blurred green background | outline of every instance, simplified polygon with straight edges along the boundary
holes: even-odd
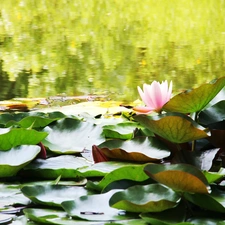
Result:
[[[18,97],[47,97],[63,93],[68,96],[95,94],[109,94],[113,100],[132,101],[138,98],[137,86],[141,86],[145,82],[149,83],[155,80],[173,80],[174,90],[178,91],[198,85],[224,75],[225,65],[225,0],[106,0],[0,0],[0,100]]]

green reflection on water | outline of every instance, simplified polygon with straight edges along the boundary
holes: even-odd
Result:
[[[133,101],[138,97],[136,86],[156,80],[173,80],[175,90],[193,87],[199,84],[224,75],[225,63],[225,0],[125,0],[4,0],[0,0],[0,81],[1,85],[0,92],[0,99],[4,99],[16,97],[44,97],[61,93],[72,95],[115,93],[112,97],[113,99]]]

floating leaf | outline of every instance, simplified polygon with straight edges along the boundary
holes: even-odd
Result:
[[[81,121],[77,119],[67,118],[55,122],[55,124],[45,127],[44,131],[49,133],[48,137],[41,142],[46,146],[52,151],[56,153],[63,154],[72,154],[76,153],[81,152],[85,149],[91,149],[92,145],[99,144],[105,140],[102,135],[102,128],[100,125],[96,125],[92,123]]]
[[[172,142],[177,143],[182,143],[208,137],[207,133],[203,130],[198,128],[199,126],[192,120],[188,117],[184,115],[175,113],[170,113],[164,115],[160,117],[156,117],[156,120],[154,120],[154,117],[152,118],[145,115],[139,115],[135,116],[135,120],[136,120],[156,134]]]
[[[39,223],[50,224],[69,225],[75,225],[73,224],[81,225],[86,225],[84,224],[83,224],[83,220],[81,224],[77,221],[75,221],[68,217],[66,212],[56,209],[46,209],[32,208],[28,208],[23,210],[24,213],[29,220]],[[89,225],[88,223],[87,225]]]
[[[4,209],[9,207],[9,205],[17,205],[15,204],[24,205],[28,205],[30,202],[30,200],[22,194],[21,190],[20,189],[20,185],[14,184],[10,183],[12,184],[1,183],[0,186],[0,191],[1,189],[0,196],[0,204],[1,208],[0,211],[2,211],[6,210]]]
[[[48,134],[45,132],[39,132],[35,130],[31,129],[17,128],[8,129],[10,128],[1,128],[0,131],[0,150],[8,150],[14,147],[21,145],[35,145],[42,141]]]
[[[184,192],[199,193],[208,193],[210,189],[210,188],[206,179],[202,172],[195,167],[187,164],[164,165],[155,164],[148,164],[144,169],[145,172],[153,179],[171,188],[176,191]]]
[[[168,157],[170,154],[170,152],[166,146],[161,142],[157,139],[153,137],[136,137],[135,139],[123,141],[124,140],[111,140],[104,142],[97,147],[101,148],[99,149],[107,158],[124,160],[127,161],[137,161],[144,162],[157,161],[164,158]]]
[[[144,173],[143,168],[144,170],[145,165],[141,165],[133,164],[134,165],[129,165],[116,169],[109,173],[98,183],[94,185],[97,190],[101,191],[105,188],[111,183],[115,181],[124,179],[131,180],[138,182],[144,181],[148,179],[148,176]]]
[[[133,186],[126,190],[120,191],[112,195],[109,202],[110,206],[118,209],[125,210],[129,212],[160,212],[165,210],[171,208],[175,207],[177,205],[181,198],[179,195],[172,190],[160,184],[151,184],[143,186],[139,185]]]
[[[82,187],[76,186],[53,185],[44,185],[46,186],[41,185],[37,185],[35,186],[24,186],[21,190],[23,194],[27,197],[32,200],[32,202],[43,205],[54,206],[60,207],[62,202],[65,201],[69,200],[73,200],[80,197],[81,196],[86,195],[88,194],[87,190]]]
[[[193,160],[194,161],[195,159],[197,166],[198,164],[198,168],[200,168],[202,170],[209,171],[213,164],[213,161],[215,157],[219,150],[219,148],[214,148],[216,149],[211,149],[203,151],[198,152],[196,153],[195,151],[195,156]]]
[[[49,158],[45,160],[41,159],[37,159],[33,162],[28,165],[24,168],[23,174],[27,176],[38,177],[40,177],[50,179],[55,179],[60,176],[63,178],[76,178],[77,176],[81,176],[81,173],[76,169],[80,168],[85,167],[92,165],[92,163],[88,161],[81,157],[77,157],[68,155],[63,155],[61,156]]]
[[[209,184],[210,182],[210,184],[220,180],[222,180],[223,177],[225,177],[225,169],[223,168],[219,168],[221,169],[217,172],[213,172],[203,171],[203,173],[205,176],[208,182]]]
[[[126,139],[124,140],[133,138],[134,134],[134,132],[137,128],[137,124],[135,123],[127,122],[123,122],[125,123],[119,123],[115,125],[106,125],[103,127],[103,131],[107,139],[108,138],[113,138],[124,139]]]
[[[206,125],[214,123],[219,122],[225,119],[225,100],[223,100],[208,108],[200,112],[202,113],[199,114],[199,118],[198,120],[200,124]]]
[[[88,177],[100,177],[104,176],[109,173],[117,169],[121,168],[125,166],[133,165],[133,163],[125,162],[109,161],[107,162],[101,162],[96,164],[90,165],[92,166],[78,168],[78,171],[83,175],[81,176]]]
[[[189,201],[196,205],[197,205],[204,209],[210,210],[216,212],[225,213],[225,203],[224,198],[225,200],[225,195],[224,191],[220,190],[215,187],[212,186],[212,191],[209,196],[209,194],[203,194],[197,193],[193,194],[189,193],[184,193],[184,197]]]
[[[190,225],[188,224],[193,225],[201,225],[199,224],[204,225],[202,224],[207,225],[225,225],[225,223],[223,220],[222,222],[223,218],[221,215],[221,218],[215,218],[214,214],[213,216],[212,214],[211,218],[206,215],[207,216],[199,217],[192,217],[187,220],[189,221],[183,224],[186,225]]]
[[[19,121],[25,117],[29,116],[29,113],[25,112],[21,113],[4,113],[0,115],[0,124],[6,125],[6,127],[12,126],[10,125],[12,124],[8,125],[6,124],[10,123],[14,124],[14,123]]]
[[[221,78],[213,80],[211,83],[201,85],[201,86],[192,90],[181,93],[173,97],[168,103],[164,105],[163,110],[172,112],[189,113],[198,112],[202,110],[221,90],[225,85],[225,77],[221,77]]]
[[[71,216],[76,218],[95,221],[104,221],[119,220],[123,220],[131,218],[132,217],[128,216],[124,211],[121,216],[121,211],[117,209],[115,209],[109,206],[109,201],[110,197],[114,194],[116,190],[112,190],[104,194],[91,195],[87,196],[82,196],[78,199],[74,201],[66,201],[62,203],[62,206],[67,213]],[[135,217],[134,215],[133,218]]]
[[[110,159],[102,152],[100,148],[95,145],[93,145],[92,148],[92,156],[95,163],[104,162],[110,161]]]
[[[40,151],[40,147],[35,145],[24,145],[17,147],[13,148],[8,151],[0,151],[0,177],[8,177],[16,175],[18,171],[22,169],[24,167],[32,160],[37,156]]]
[[[15,215],[6,214],[2,214],[1,212],[0,217],[0,224],[7,224],[11,221],[13,220],[14,216]]]
[[[175,225],[181,224],[185,221],[186,217],[186,206],[183,201],[179,201],[181,202],[175,207],[164,211],[159,213],[141,213],[141,218],[142,218],[147,222],[150,224],[155,225],[166,225],[177,224]],[[184,224],[186,224],[185,222]]]

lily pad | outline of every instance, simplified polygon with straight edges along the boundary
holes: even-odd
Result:
[[[225,169],[221,167],[219,171],[217,172],[215,172],[203,171],[203,173],[208,181],[208,183],[212,184],[212,183],[222,180],[225,176]]]
[[[219,122],[225,119],[225,100],[223,100],[210,107],[209,107],[201,112],[199,115],[199,123],[206,125],[214,123]]]
[[[110,206],[119,209],[125,210],[129,212],[134,212],[138,213],[143,212],[159,212],[175,207],[178,203],[180,201],[181,197],[171,189],[168,188],[160,184],[149,184],[151,185],[146,185],[144,186],[138,185],[131,187],[126,190],[120,191],[112,195],[109,202]]]
[[[48,126],[43,129],[45,132],[49,133],[48,137],[41,142],[46,146],[54,153],[63,154],[70,154],[79,153],[86,149],[91,149],[93,144],[99,144],[105,140],[102,134],[102,126],[87,122],[81,121],[77,119],[67,118],[60,120],[53,124]]]
[[[14,147],[21,145],[35,145],[42,141],[48,134],[49,133],[43,132],[39,132],[35,130],[31,129],[19,128],[11,128],[13,129],[7,128],[1,128],[0,131],[0,150],[8,150]]]
[[[125,166],[133,165],[133,163],[125,162],[111,161],[107,161],[109,162],[102,162],[91,165],[87,167],[84,167],[78,168],[78,171],[83,175],[81,176],[88,177],[102,177],[111,172],[115,170],[116,169],[121,168]]]
[[[18,171],[22,169],[24,167],[37,156],[41,149],[39,146],[35,145],[23,145],[11,149],[8,151],[0,151],[0,177],[10,177],[16,175]]]
[[[111,140],[104,142],[98,146],[104,155],[109,158],[113,159],[117,159],[128,161],[136,161],[145,162],[158,161],[169,156],[170,152],[166,146],[161,142],[157,139],[153,137],[136,137],[135,139],[123,141],[124,140]]]
[[[178,205],[179,206],[173,207],[175,208],[168,209],[162,212],[150,213],[141,213],[141,218],[142,218],[147,222],[150,224],[155,225],[168,225],[177,224],[175,225],[181,224],[185,224],[187,223],[182,223],[185,221],[186,217],[186,206],[184,202],[182,201],[180,201]]]
[[[15,215],[6,214],[2,214],[1,212],[0,217],[0,224],[4,224],[8,223],[13,220],[14,216]]]
[[[224,202],[225,196],[224,191],[212,186],[212,191],[209,196],[209,194],[203,194],[197,193],[193,194],[189,193],[184,193],[184,197],[189,201],[196,205],[200,206],[201,208],[215,212],[225,213],[225,200]]]
[[[112,195],[119,190],[113,190],[103,194],[90,195],[86,196],[82,196],[78,199],[73,201],[66,201],[62,203],[62,206],[67,213],[71,216],[75,218],[88,220],[97,221],[104,221],[119,220],[123,220],[133,218],[129,216],[124,212],[121,213],[121,211],[117,209],[115,209],[109,206],[109,200]],[[132,217],[135,218],[135,216]]]
[[[163,110],[172,112],[189,113],[198,112],[205,108],[210,101],[218,94],[225,85],[225,78],[224,76],[222,77],[214,80],[210,83],[201,85],[201,86],[192,90],[181,93],[173,97],[168,103],[164,105]]]
[[[69,155],[60,155],[62,156],[52,157],[45,160],[41,159],[37,159],[33,162],[26,166],[23,171],[22,170],[24,176],[39,177],[47,179],[55,179],[59,177],[60,176],[63,178],[70,178],[74,179],[79,176],[83,176],[82,175],[78,170],[78,168],[87,167],[93,164],[89,161],[88,161],[81,157],[77,157]]]
[[[173,113],[165,114],[162,116],[156,117],[152,117],[152,118],[145,115],[139,115],[135,116],[135,120],[136,120],[153,132],[158,135],[172,142],[177,143],[183,143],[199,139],[208,137],[208,135],[203,129],[205,128],[202,128],[192,120],[188,117],[182,114]]]
[[[88,191],[83,187],[75,186],[55,185],[44,185],[46,186],[41,185],[38,185],[34,186],[24,186],[21,190],[23,194],[27,197],[32,200],[32,202],[43,205],[54,206],[60,207],[62,202],[68,200],[74,200],[79,197],[88,194]]]
[[[123,122],[125,123],[119,123],[115,125],[106,125],[103,127],[103,131],[107,139],[108,138],[113,138],[126,139],[124,140],[130,139],[134,137],[134,133],[137,128],[137,124],[135,123],[127,122]]]
[[[93,183],[92,186],[93,187],[98,190],[101,191],[108,186],[112,182],[124,179],[131,180],[138,182],[140,182],[144,181],[148,179],[148,176],[143,172],[145,165],[140,165],[134,164],[132,165],[128,165],[114,170],[106,175],[105,176],[101,181],[97,183]]]
[[[68,216],[66,212],[54,209],[48,209],[32,208],[28,208],[23,210],[25,214],[29,220],[39,223],[62,225],[100,225],[99,221],[95,222],[96,221],[89,221],[74,219]],[[113,221],[107,222],[101,222],[101,225],[147,225],[147,224],[144,220],[140,219],[131,219],[129,220],[115,221],[114,223]]]
[[[29,198],[25,197],[22,193],[20,189],[20,185],[15,184],[11,184],[1,183],[0,186],[0,191],[1,189],[0,196],[0,211],[4,211],[7,208],[12,205],[28,205],[30,202]]]
[[[206,179],[202,172],[195,167],[187,164],[162,165],[156,164],[149,164],[145,167],[144,171],[153,179],[171,188],[176,191],[183,192],[198,193],[202,193],[206,194],[210,192],[210,188]]]

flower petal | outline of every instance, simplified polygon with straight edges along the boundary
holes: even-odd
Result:
[[[151,99],[154,105],[155,110],[157,110],[161,108],[163,103],[162,100],[161,85],[159,82],[153,81],[151,85],[151,89],[148,91],[150,91]]]
[[[152,111],[152,109],[148,107],[140,106],[136,106],[138,107],[134,107],[133,110],[137,112],[145,114],[153,112]]]
[[[143,87],[146,100],[145,103],[147,106],[153,109],[155,108],[155,105],[153,101],[152,102],[151,90],[150,92],[151,88],[151,85],[144,84]]]

